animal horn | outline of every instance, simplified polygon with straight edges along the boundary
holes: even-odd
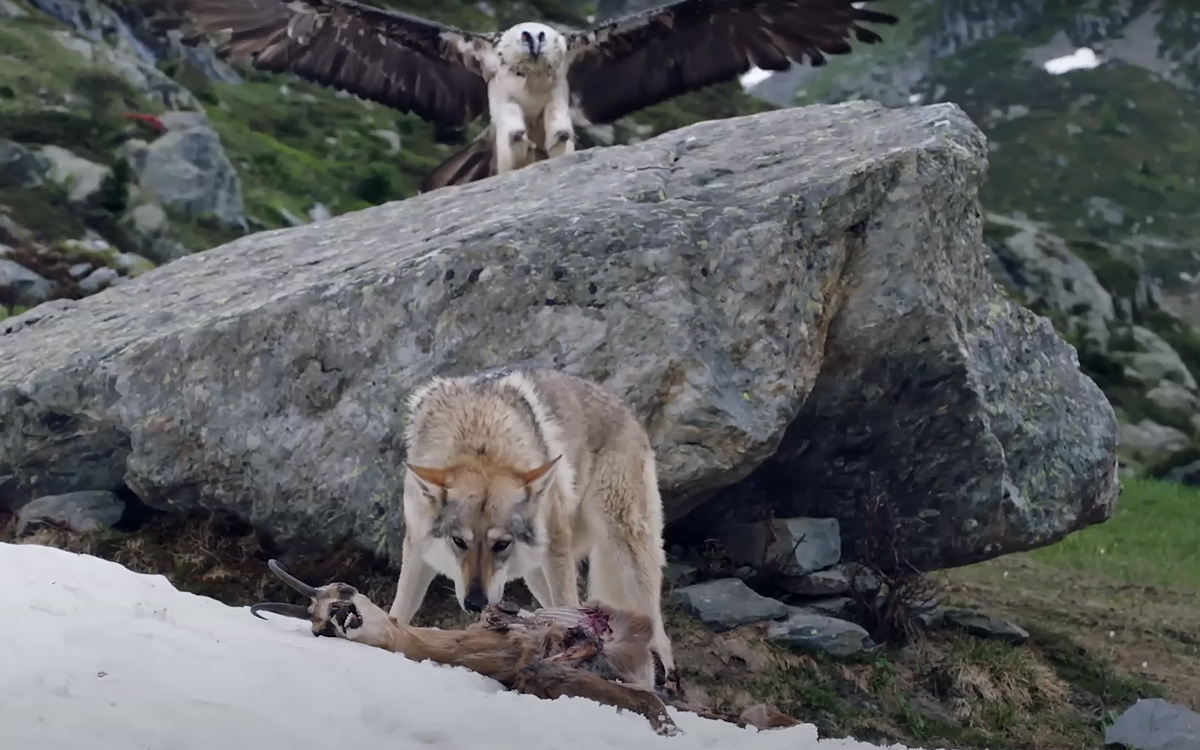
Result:
[[[250,606],[250,613],[262,620],[268,619],[259,614],[260,611],[272,613],[306,620],[310,618],[310,614],[305,606],[296,604],[273,602],[261,602]]]
[[[271,571],[286,584],[298,592],[311,599],[317,597],[317,590],[313,587],[300,581],[287,572],[281,563],[274,559],[268,560],[268,566]]]

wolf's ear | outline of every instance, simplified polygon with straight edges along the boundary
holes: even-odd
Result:
[[[562,456],[560,455],[542,465],[520,474],[522,485],[528,487],[534,497],[540,496],[550,484],[554,476],[554,470]]]
[[[425,495],[432,500],[441,496],[441,491],[447,488],[449,481],[449,473],[446,469],[418,466],[406,462],[406,469],[418,480],[418,484]]]

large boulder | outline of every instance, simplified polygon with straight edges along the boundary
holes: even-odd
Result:
[[[548,364],[598,380],[633,404],[657,447],[668,520],[677,521],[710,500],[705,512],[742,515],[764,505],[781,515],[837,518],[847,560],[867,525],[864,498],[883,490],[895,521],[919,521],[900,552],[921,565],[950,565],[1041,545],[1112,515],[1117,494],[1115,413],[1047,322],[1000,297],[986,269],[977,194],[987,166],[984,137],[954,104],[895,110],[857,101],[692,125],[634,146],[593,149],[503,176],[290,229],[264,232],[174,262],[84,300],[52,302],[0,324],[0,494],[10,507],[40,496],[127,486],[154,507],[231,509],[289,544],[322,544],[346,536],[394,558],[400,545],[404,399],[429,376],[520,362]]]

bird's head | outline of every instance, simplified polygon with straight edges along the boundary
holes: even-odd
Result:
[[[506,58],[512,61],[527,60],[539,60],[554,65],[558,64],[566,54],[566,39],[556,30],[544,24],[533,22],[525,22],[513,26],[502,34],[499,45]]]

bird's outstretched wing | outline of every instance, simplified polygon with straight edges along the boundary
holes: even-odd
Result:
[[[196,43],[202,36],[211,38],[219,56],[249,61],[256,69],[277,73],[287,72],[323,86],[344,90],[403,112],[413,112],[424,119],[453,128],[463,128],[487,109],[487,86],[481,74],[477,51],[490,42],[490,35],[476,34],[410,15],[376,8],[350,0],[182,0],[180,6],[189,29],[185,43]]]
[[[860,23],[895,24],[898,17],[858,6],[869,5],[869,0],[681,0],[673,3],[622,17],[567,36],[571,61],[568,76],[574,106],[593,124],[610,122],[654,104],[703,87],[733,80],[753,67],[773,71],[787,71],[793,63],[826,64],[827,56],[851,53],[851,37],[868,45],[883,41],[881,36]]]

